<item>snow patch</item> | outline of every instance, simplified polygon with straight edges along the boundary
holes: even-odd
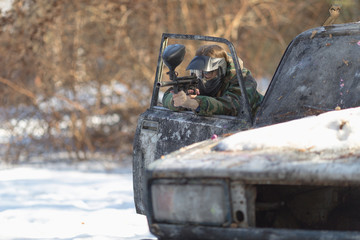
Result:
[[[51,168],[43,168],[28,166],[0,169],[0,224],[1,228],[0,239],[128,239],[156,239],[149,231],[145,216],[136,214],[133,199],[131,168],[114,170],[111,174],[105,171],[95,170],[81,171],[76,167],[69,166],[65,169],[62,165],[59,171],[54,164]]]
[[[216,147],[216,149],[225,151],[248,150],[252,150],[274,148],[286,148],[313,151],[338,150],[346,150],[360,147],[360,107],[349,109],[329,112],[319,115],[291,121],[261,128],[240,132],[224,139]]]

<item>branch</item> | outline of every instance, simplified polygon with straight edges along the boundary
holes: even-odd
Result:
[[[28,97],[32,100],[35,105],[36,103],[36,96],[30,91],[15,83],[7,79],[0,77],[0,82],[6,85],[16,92],[17,92]]]

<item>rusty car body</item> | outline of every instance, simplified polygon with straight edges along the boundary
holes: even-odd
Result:
[[[134,148],[134,180],[135,202],[139,213],[146,213],[151,232],[160,239],[360,239],[360,143],[355,140],[355,145],[351,147],[345,142],[359,129],[350,116],[359,117],[360,91],[360,22],[311,29],[300,34],[290,43],[273,77],[259,110],[254,119],[250,119],[245,106],[240,118],[228,118],[224,116],[200,117],[190,113],[171,112],[156,105],[158,90],[154,89],[153,101],[149,110],[140,117]],[[310,145],[296,145],[322,124],[311,125],[312,121],[320,121],[324,116],[330,119],[324,128],[334,128],[333,137],[342,144],[340,149],[323,144],[323,148],[316,148],[317,144],[330,138],[309,139]],[[293,133],[293,129],[299,129],[301,134],[296,140],[282,141],[277,146],[266,146],[267,142],[282,140]],[[260,131],[259,140],[270,129],[277,128],[259,145],[251,145],[248,140],[256,138],[254,132]],[[209,140],[211,135],[235,131],[241,132],[215,140]],[[302,123],[308,121],[312,127],[301,129]],[[160,52],[164,49],[164,40],[171,35],[164,35]],[[152,146],[152,151],[146,151],[145,146]],[[190,36],[194,39],[205,37]]]

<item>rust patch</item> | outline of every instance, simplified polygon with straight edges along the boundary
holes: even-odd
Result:
[[[342,120],[340,124],[339,129],[342,130],[345,125],[348,124],[348,121]]]
[[[313,39],[317,32],[315,29],[313,32],[312,30],[312,33],[310,37],[310,39]]]

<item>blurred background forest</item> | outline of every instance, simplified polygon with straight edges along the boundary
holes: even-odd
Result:
[[[133,138],[138,117],[149,105],[155,73],[162,32],[205,35],[228,38],[234,44],[237,51],[253,74],[256,79],[271,79],[285,49],[292,39],[302,31],[322,25],[329,14],[328,9],[332,3],[340,3],[342,7],[341,14],[336,23],[359,21],[360,0],[328,1],[324,0],[121,0],[13,0],[11,9],[1,14],[0,25],[0,112],[1,127],[0,150],[1,160],[8,163],[27,161],[41,157],[49,160],[55,153],[66,152],[69,158],[76,160],[85,160],[99,153],[106,153],[113,162],[131,158]]]

